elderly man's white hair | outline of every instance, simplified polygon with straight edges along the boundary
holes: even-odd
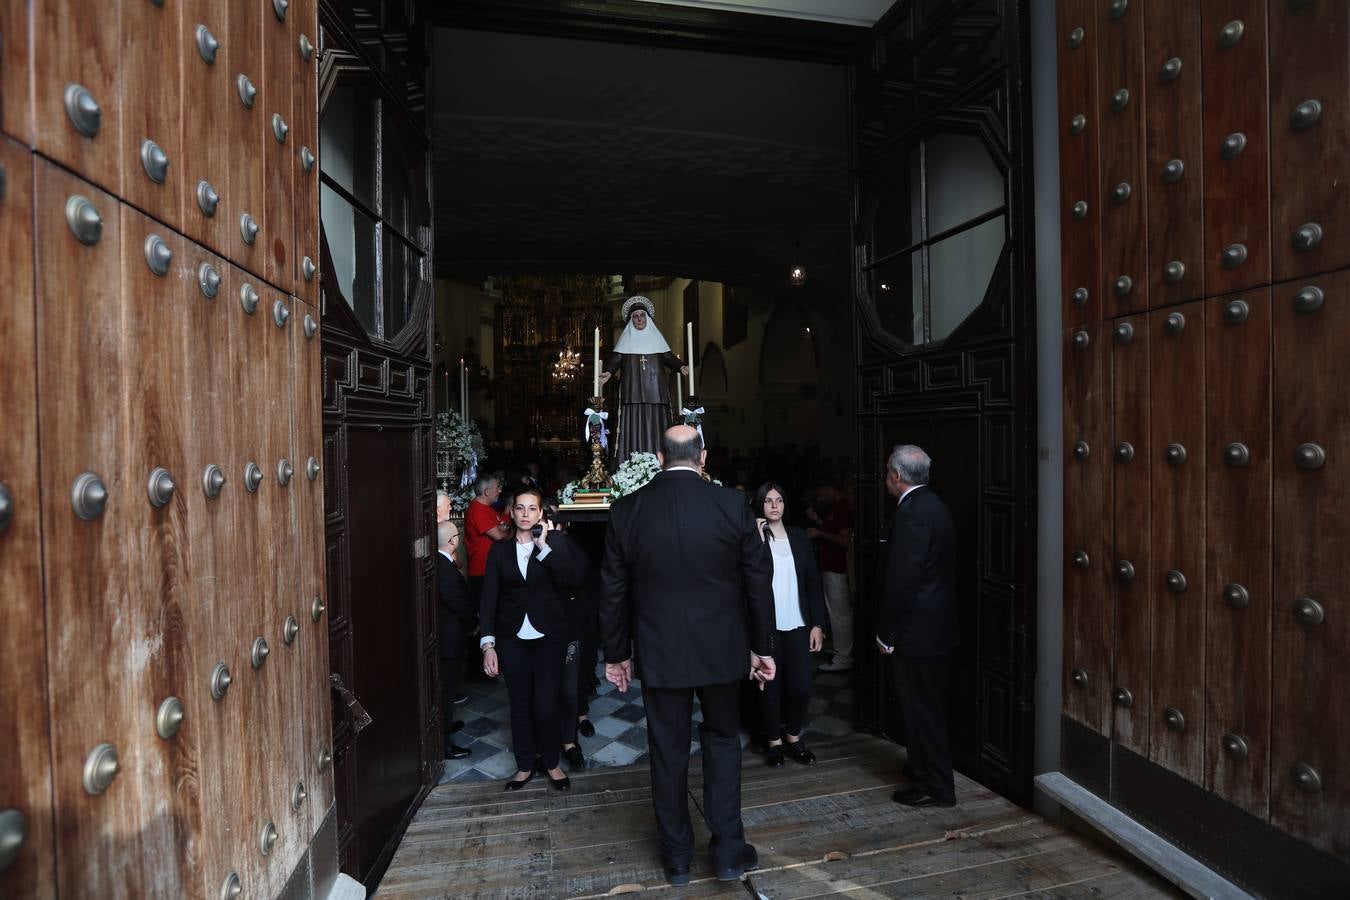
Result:
[[[444,504],[447,504],[451,502],[451,497],[447,492],[440,490],[436,490],[436,504],[438,507]]]
[[[931,464],[931,459],[923,449],[915,445],[901,444],[893,449],[888,460],[888,469],[897,473],[904,482],[913,485],[923,485],[928,483]]]

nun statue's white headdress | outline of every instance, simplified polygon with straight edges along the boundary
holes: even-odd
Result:
[[[622,308],[622,315],[626,324],[625,328],[614,347],[615,352],[623,354],[658,354],[670,352],[670,348],[656,324],[654,303],[646,296],[636,295],[625,302]],[[631,316],[633,311],[638,308],[646,310],[648,322],[645,328],[639,330],[632,325]]]

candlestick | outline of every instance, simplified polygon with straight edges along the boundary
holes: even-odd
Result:
[[[447,413],[450,411],[450,379],[447,365],[445,373],[445,406]]]
[[[593,353],[593,386],[592,397],[600,396],[600,330],[597,326],[594,330]]]
[[[460,395],[461,417],[462,421],[467,421],[467,414],[468,396],[465,361],[463,357],[460,360]]]
[[[689,392],[691,396],[696,395],[695,378],[695,371],[693,347],[693,322],[687,322],[686,327],[686,349],[687,363],[689,370]]]
[[[684,406],[683,397],[683,379],[677,376],[677,415],[682,415],[682,410]]]

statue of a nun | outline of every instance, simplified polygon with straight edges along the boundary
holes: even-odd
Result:
[[[657,453],[662,433],[669,427],[671,416],[667,369],[687,376],[688,368],[670,348],[654,321],[655,307],[650,299],[641,295],[632,297],[621,307],[626,326],[607,361],[601,376],[602,386],[617,374],[620,378],[620,419],[614,453],[614,465],[620,465],[634,452]]]

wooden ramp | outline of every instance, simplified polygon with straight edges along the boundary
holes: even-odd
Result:
[[[375,896],[383,900],[452,897],[596,897],[634,892],[658,892],[672,900],[715,896],[783,898],[956,896],[1173,897],[1171,887],[1084,839],[1051,824],[958,774],[956,808],[913,810],[892,802],[904,753],[892,743],[873,737],[856,736],[813,746],[820,762],[813,767],[766,768],[759,757],[746,754],[743,781],[743,815],[748,839],[759,849],[760,866],[744,883],[725,885],[712,878],[701,817],[701,772],[697,757],[691,762],[690,795],[698,846],[689,887],[668,887],[657,858],[646,766],[602,769],[577,775],[570,793],[555,792],[538,777],[519,793],[504,794],[501,783],[445,784],[432,792],[415,818]]]

